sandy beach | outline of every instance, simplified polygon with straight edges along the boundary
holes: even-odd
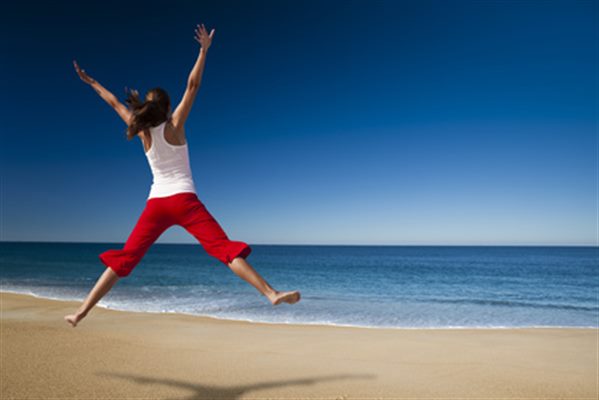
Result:
[[[380,329],[251,323],[175,314],[156,314],[115,311],[97,307],[74,329],[63,320],[64,315],[75,310],[79,303],[41,299],[25,295],[1,293],[1,399],[61,398],[82,399],[168,398],[173,399],[307,399],[504,398],[544,398],[595,399],[598,394],[598,329]]]

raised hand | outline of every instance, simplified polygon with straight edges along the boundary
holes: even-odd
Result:
[[[208,50],[211,44],[212,39],[214,35],[215,29],[211,30],[210,34],[208,34],[208,33],[204,25],[205,24],[198,24],[195,30],[195,35],[194,39],[200,43],[203,49]]]
[[[76,70],[76,71],[81,79],[83,81],[86,83],[91,84],[95,82],[95,80],[88,75],[85,71],[81,69],[75,60],[73,60],[74,66]]]

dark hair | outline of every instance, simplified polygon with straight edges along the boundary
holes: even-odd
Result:
[[[156,126],[167,120],[170,104],[170,100],[167,92],[158,86],[149,90],[146,95],[146,99],[142,102],[139,97],[138,91],[132,88],[125,101],[132,114],[133,118],[126,131],[127,140],[131,140],[141,131],[151,127]]]

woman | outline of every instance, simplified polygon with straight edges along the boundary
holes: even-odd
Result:
[[[272,288],[253,268],[246,260],[252,249],[245,242],[231,241],[197,196],[190,168],[184,125],[199,88],[207,53],[214,35],[214,28],[209,35],[203,24],[196,27],[194,39],[200,43],[199,55],[189,77],[187,87],[180,103],[172,114],[168,93],[159,87],[148,91],[143,102],[139,99],[138,91],[132,90],[126,100],[128,109],[111,93],[82,70],[74,60],[74,66],[80,78],[91,86],[119,115],[127,124],[127,139],[131,140],[135,135],[140,138],[153,174],[153,182],[143,211],[123,248],[107,250],[98,256],[107,267],[77,312],[64,317],[74,328],[121,277],[128,276],[140,261],[148,249],[165,230],[174,225],[181,225],[198,240],[208,254],[216,258],[257,289],[275,306],[283,302],[293,304],[300,300],[300,293],[296,291],[280,292]]]

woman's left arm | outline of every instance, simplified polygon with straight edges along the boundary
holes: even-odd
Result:
[[[74,59],[74,65],[77,72],[82,81],[91,85],[96,92],[114,109],[125,122],[129,126],[132,114],[125,105],[118,101],[118,99],[109,91],[105,88],[98,82],[94,79],[89,76],[85,71],[80,68]]]

